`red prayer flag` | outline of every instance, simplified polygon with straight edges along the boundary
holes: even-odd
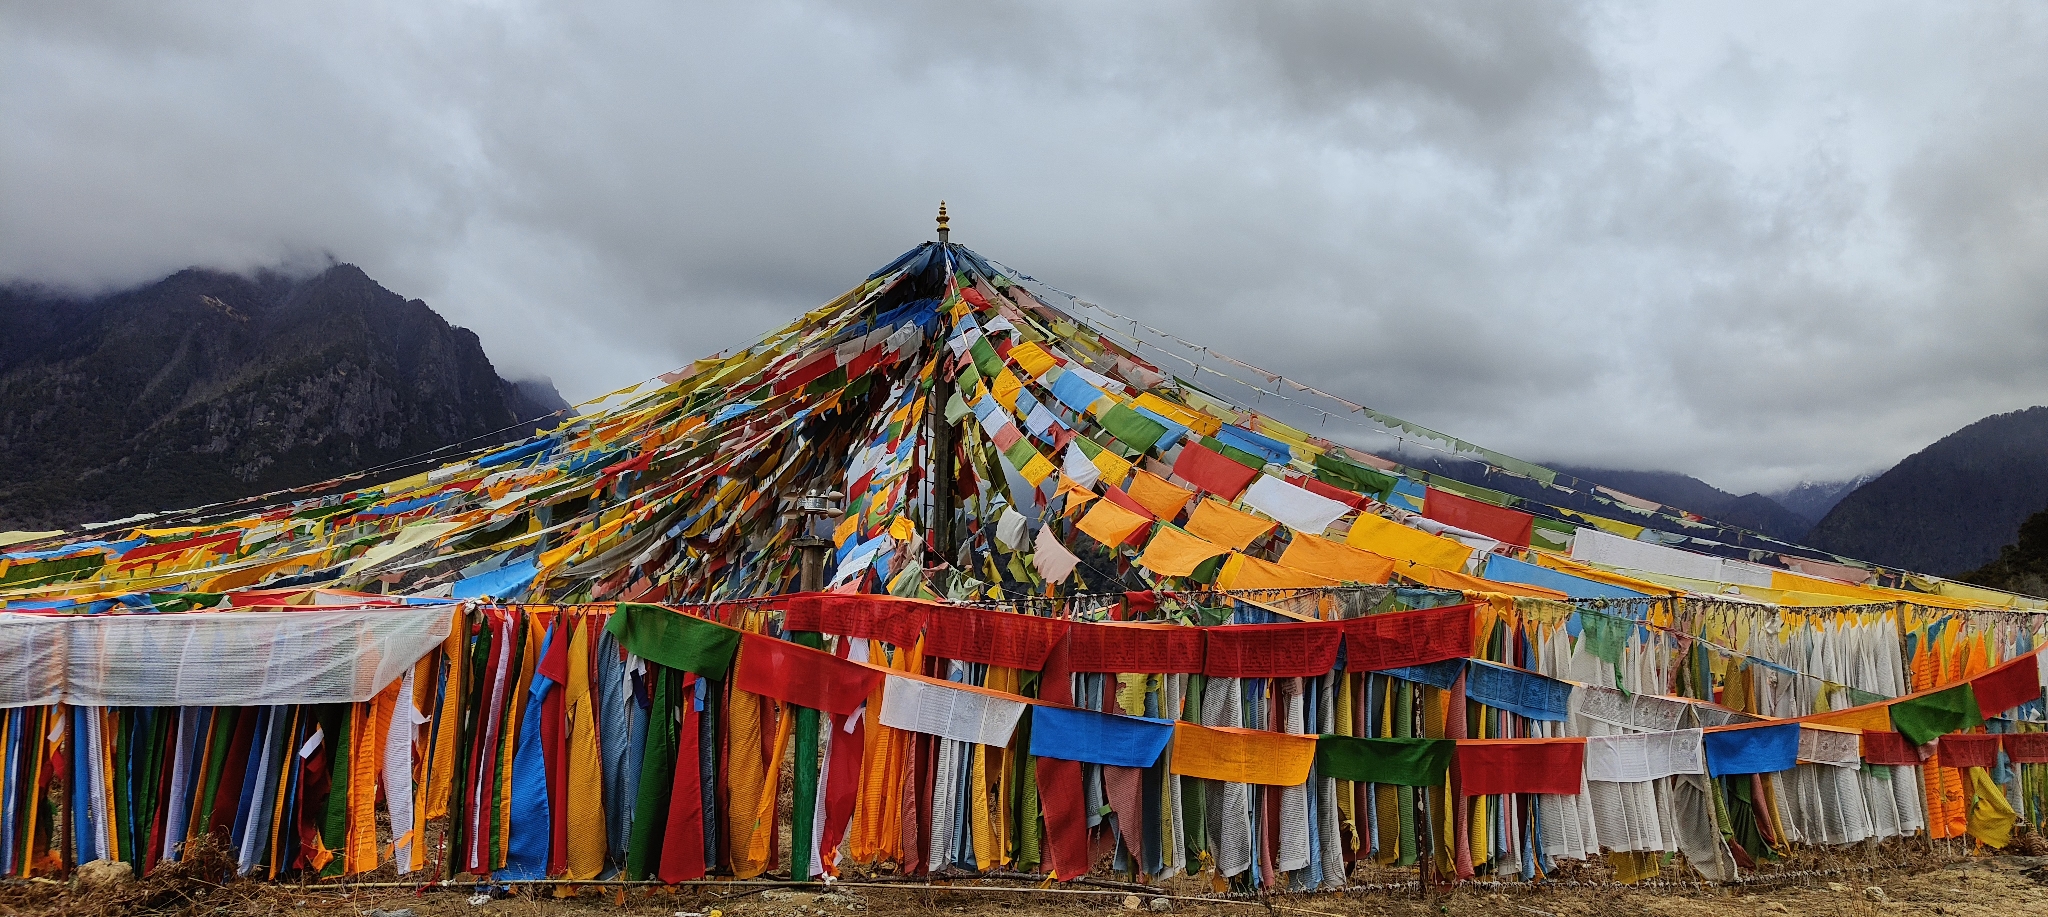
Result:
[[[1346,667],[1348,671],[1376,671],[1431,663],[1470,656],[1474,637],[1474,603],[1437,608],[1367,616],[1342,621],[1346,639]]]
[[[2048,763],[2048,733],[2029,733],[2027,734],[2006,734],[2001,736],[2004,751],[2013,763]]]
[[[1254,481],[1260,472],[1203,446],[1197,442],[1190,441],[1184,444],[1173,466],[1173,474],[1207,492],[1234,501]]]
[[[789,599],[785,612],[784,627],[785,631],[811,631],[861,639],[874,639],[905,647],[913,645],[926,624],[925,604],[916,600],[865,594],[816,593],[795,596]]]
[[[1584,762],[1585,739],[1581,738],[1549,739],[1461,740],[1456,743],[1456,762],[1462,775],[1458,795],[1467,796],[1523,793],[1575,795],[1580,793]]]
[[[1200,673],[1203,669],[1203,632],[1197,628],[1167,624],[1109,624],[1075,623],[1069,632],[1068,647],[1071,671],[1103,673]]]
[[[1917,749],[1904,735],[1893,731],[1867,731],[1862,734],[1862,756],[1865,762],[1872,765],[1917,766],[1923,763],[1918,754]]]
[[[955,606],[929,605],[924,649],[927,656],[997,665],[1035,671],[1041,669],[1054,646],[1067,635],[1071,621],[1009,612]]]
[[[679,739],[660,856],[656,871],[657,877],[668,883],[702,879],[705,873],[703,806],[701,793],[699,713],[693,701],[685,700],[680,706],[681,720],[677,728]],[[683,694],[687,698],[693,693],[696,675],[683,672],[682,681]]]
[[[1204,655],[1203,674],[1218,677],[1306,677],[1323,675],[1333,668],[1344,631],[1342,622],[1305,622],[1256,625],[1230,625],[1204,628]]]
[[[1530,545],[1534,518],[1529,514],[1497,506],[1428,486],[1423,511],[1425,517],[1439,522],[1525,548]]]
[[[884,673],[840,658],[825,652],[754,633],[744,633],[735,669],[734,685],[741,690],[828,713],[845,715],[857,709],[883,681]]]
[[[2038,665],[2039,654],[2030,653],[2000,665],[1970,680],[1971,689],[1975,696],[1983,719],[1992,719],[2020,704],[2040,699],[2042,691]]]
[[[1991,734],[1951,734],[1940,737],[1938,741],[1938,762],[1940,766],[1956,768],[1975,767],[1996,767],[2000,736]]]

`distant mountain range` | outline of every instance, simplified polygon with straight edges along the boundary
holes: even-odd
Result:
[[[1807,540],[1811,546],[1839,554],[1927,573],[1951,577],[1999,559],[2001,546],[2016,543],[2022,521],[2048,507],[2048,407],[2035,407],[1981,419],[1925,448],[1847,495],[1814,528]]]
[[[300,486],[462,442],[482,445],[532,433],[532,422],[567,406],[547,380],[513,382],[500,378],[472,332],[449,324],[426,305],[386,290],[354,265],[338,264],[312,277],[265,273],[250,277],[192,268],[128,292],[82,298],[23,288],[0,289],[0,469],[0,530],[57,528]]]

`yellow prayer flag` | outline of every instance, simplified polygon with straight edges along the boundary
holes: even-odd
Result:
[[[904,516],[897,516],[891,524],[890,529],[890,536],[898,542],[910,542],[916,539],[916,526],[912,520]]]
[[[1278,523],[1240,511],[1212,498],[1204,498],[1195,508],[1186,527],[1189,532],[1209,541],[1240,551],[1273,529]]]
[[[1029,483],[1035,487],[1040,485],[1057,470],[1057,466],[1042,454],[1035,454],[1019,472]]]
[[[1051,368],[1057,364],[1057,360],[1039,344],[1035,342],[1028,342],[1012,347],[1009,358],[1034,379],[1038,378]]]
[[[1161,576],[1188,576],[1201,564],[1211,558],[1224,553],[1228,549],[1196,537],[1173,527],[1163,525],[1158,528],[1138,561],[1139,565]]]
[[[1240,553],[1232,552],[1224,563],[1217,580],[1218,588],[1228,590],[1286,589],[1291,588],[1319,588],[1339,585],[1338,581],[1313,573],[1262,560]]]
[[[1220,429],[1221,421],[1212,416],[1169,401],[1151,392],[1144,392],[1132,401],[1135,406],[1144,408],[1189,428],[1201,436],[1214,436]]]
[[[1113,486],[1121,486],[1132,470],[1131,463],[1104,447],[1091,460],[1101,474],[1101,482]]]
[[[1228,727],[1208,727],[1176,721],[1170,767],[1173,774],[1232,782],[1280,786],[1297,786],[1307,781],[1318,739],[1313,735],[1298,735]]]
[[[1343,582],[1379,584],[1386,583],[1396,566],[1391,559],[1332,540],[1298,531],[1279,560],[1283,565]]]
[[[1177,518],[1194,492],[1176,485],[1148,471],[1138,468],[1128,490],[1133,500],[1144,506],[1162,520],[1170,521]]]
[[[1150,524],[1149,520],[1108,500],[1097,500],[1078,524],[1078,529],[1112,550],[1123,544],[1136,532]]]
[[[1369,513],[1360,513],[1352,525],[1345,542],[1353,547],[1398,560],[1407,560],[1430,567],[1453,571],[1460,570],[1470,557],[1472,549],[1462,543],[1414,529]]]
[[[1017,397],[1022,388],[1021,382],[1011,373],[1006,370],[998,371],[990,382],[992,397],[1007,410],[1014,413],[1016,409]]]

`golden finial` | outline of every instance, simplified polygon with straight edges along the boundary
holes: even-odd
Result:
[[[939,206],[937,217],[938,240],[943,243],[949,241],[949,219],[946,204],[942,199]]]

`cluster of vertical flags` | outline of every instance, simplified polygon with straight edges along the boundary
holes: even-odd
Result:
[[[2015,619],[1915,618],[1897,610],[1786,616],[1768,638],[1742,607],[1660,602],[1636,619],[1620,608],[1498,596],[1471,603],[1443,590],[1394,590],[1367,616],[1303,621],[1267,603],[1223,598],[1197,610],[1206,627],[1155,620],[1098,620],[875,595],[811,594],[718,605],[463,605],[445,643],[359,703],[225,707],[14,707],[2,716],[5,870],[43,876],[92,859],[125,860],[146,873],[202,832],[226,841],[245,874],[269,879],[355,875],[391,864],[403,875],[486,875],[498,880],[824,876],[881,865],[929,877],[1007,870],[1148,877],[1206,873],[1241,888],[1300,891],[1343,886],[1359,862],[1426,867],[1435,878],[1541,879],[1562,862],[1604,858],[1625,881],[1683,865],[1721,881],[1802,845],[1852,844],[1869,838],[1966,835],[2002,847],[2018,817],[2039,817],[2048,751],[2033,633]],[[1355,606],[1335,590],[1294,596],[1294,608]],[[1618,619],[1627,633],[1611,645],[1592,635]],[[1142,615],[1159,597],[1130,597],[1118,609]],[[776,799],[787,765],[794,802]]]

